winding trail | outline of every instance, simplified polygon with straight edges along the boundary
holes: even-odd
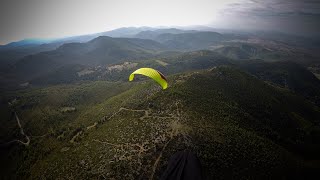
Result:
[[[27,136],[24,132],[23,126],[22,128],[18,115],[17,117],[17,113],[15,111],[15,115],[18,125],[19,126],[21,135],[25,136],[25,137],[27,140],[27,142],[23,142],[19,140],[16,140],[26,146],[28,146],[30,144],[30,140],[29,136]]]
[[[172,130],[172,132],[170,134],[170,138],[165,144],[161,150],[160,153],[155,162],[153,165],[152,170],[152,172],[149,179],[152,180],[154,179],[154,175],[157,169],[158,164],[160,161],[162,157],[162,155],[166,148],[169,143],[170,143],[174,136],[174,131],[176,130]]]
[[[21,125],[20,120],[16,112],[15,113],[15,118],[20,129],[20,134],[24,136],[25,137],[27,141],[25,142],[22,141],[17,139],[15,140],[13,140],[3,144],[1,145],[6,145],[10,144],[14,142],[17,142],[22,144],[26,146],[29,146],[30,142],[30,140],[29,136],[27,136],[24,132],[24,130],[22,126]]]
[[[181,110],[179,107],[180,102],[177,102],[172,105],[175,106],[175,113],[171,114],[168,116],[160,116],[156,114],[152,113],[150,108],[146,109],[139,110],[126,108],[124,107],[120,107],[118,111],[114,112],[111,116],[107,117],[104,117],[105,120],[109,120],[116,116],[116,115],[122,111],[140,112],[144,112],[144,114],[138,119],[142,120],[146,118],[170,119],[172,119],[170,127],[171,130],[167,131],[168,134],[166,135],[168,139],[165,142],[156,158],[154,162],[151,166],[151,170],[149,178],[151,180],[155,178],[154,176],[155,176],[158,166],[165,151],[170,142],[178,135],[181,134],[181,124],[180,120],[181,116]],[[96,139],[94,139],[91,141],[112,146],[116,148],[130,147],[132,148],[136,147],[139,149],[137,153],[137,154],[140,158],[144,152],[145,153],[151,149],[144,147],[144,143],[142,144],[137,144],[139,143],[133,144],[129,143],[121,144],[117,144],[111,143],[107,141],[103,141]]]
[[[94,139],[91,141],[98,142],[104,144],[110,145],[116,147],[121,147],[121,145],[119,144],[115,144],[103,141],[97,140],[98,139]]]

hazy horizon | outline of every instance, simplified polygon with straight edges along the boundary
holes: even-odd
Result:
[[[0,44],[5,44],[23,39],[38,38],[56,38],[96,33],[107,31],[123,27],[137,27],[144,26],[153,27],[164,26],[168,27],[185,26],[206,26],[215,28],[219,28],[239,30],[256,30],[275,31],[311,37],[319,37],[320,17],[320,2],[312,0],[294,0],[290,1],[280,0],[272,0],[267,2],[260,0],[233,0],[219,1],[201,0],[197,1],[191,0],[158,1],[142,0],[135,1],[117,0],[109,0],[103,1],[99,0],[91,1],[85,0],[80,2],[75,0],[61,1],[63,0],[53,1],[27,0],[22,2],[17,0],[6,0],[1,2],[0,11],[0,22],[2,27],[0,31]]]

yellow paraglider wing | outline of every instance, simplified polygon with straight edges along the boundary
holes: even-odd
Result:
[[[134,79],[134,75],[137,74],[144,75],[149,77],[156,81],[157,83],[161,85],[163,89],[166,89],[168,85],[166,78],[158,71],[154,69],[150,68],[141,68],[139,69],[138,69],[132,73],[129,77],[129,81],[132,81]]]

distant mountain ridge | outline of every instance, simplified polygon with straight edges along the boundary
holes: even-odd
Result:
[[[38,45],[52,42],[53,41],[55,40],[43,39],[24,39],[24,40],[8,43],[8,44],[0,46],[0,49],[11,48],[15,48],[23,46],[27,46]]]
[[[82,43],[87,42],[91,40],[100,36],[123,37],[132,37],[136,34],[142,31],[155,29],[148,27],[127,27],[125,28],[119,28],[114,30],[103,32],[91,34],[74,36],[61,38],[49,39],[25,39],[20,41],[14,42],[9,43],[5,45],[0,45],[0,67],[10,65],[15,63],[16,61],[25,56],[42,52],[54,50],[60,46],[67,43],[75,43],[79,42]]]
[[[173,28],[168,28],[170,29],[160,29],[152,30],[142,31],[133,36],[136,38],[149,39],[155,40],[154,39],[161,34],[167,34],[165,33],[174,34],[191,33],[195,32],[199,32],[201,31],[191,30],[185,30]]]
[[[44,44],[39,40],[28,40],[17,42],[17,46],[9,48],[0,47],[0,70],[1,78],[0,83],[13,82],[23,83],[27,81],[36,82],[35,79],[42,79],[41,82],[45,82],[44,77],[49,77],[58,73],[65,74],[69,74],[64,72],[70,70],[74,73],[79,68],[72,68],[72,66],[85,69],[100,66],[105,67],[111,64],[118,64],[126,61],[137,62],[146,59],[158,58],[162,59],[168,57],[176,60],[176,55],[187,52],[186,58],[180,61],[174,61],[173,66],[178,70],[171,71],[172,67],[167,67],[171,72],[179,72],[179,70],[202,68],[216,64],[222,65],[231,59],[238,61],[253,59],[259,59],[267,61],[293,61],[305,66],[317,60],[315,58],[297,48],[284,43],[278,43],[275,41],[262,39],[246,34],[224,34],[211,31],[190,30],[173,28],[128,27],[100,33],[56,39]],[[212,50],[216,53],[202,51],[200,57],[194,57],[192,52],[200,50]],[[57,82],[65,82],[65,76],[59,76],[63,78]],[[218,64],[215,58],[220,55]],[[213,58],[211,62],[205,58]],[[204,54],[215,54],[208,56]],[[165,70],[164,67],[158,67]]]
[[[228,39],[228,37],[216,32],[202,31],[183,30],[173,29],[167,29],[169,30],[149,31],[143,31],[136,35],[136,37],[147,39],[151,39],[161,43],[168,47],[169,48],[177,50],[195,50],[206,49],[210,48],[211,45],[214,45],[219,42],[224,41]]]
[[[68,64],[80,64],[90,66],[105,65],[120,62],[127,60],[136,60],[151,57],[154,53],[166,50],[164,46],[157,42],[151,40],[128,38],[113,38],[105,36],[101,36],[86,43],[68,43],[61,46],[55,50],[46,52],[42,52],[34,55],[30,55],[23,58],[19,61],[11,68],[11,72],[15,74],[19,77],[26,80],[40,76],[44,73],[52,71],[61,66]]]

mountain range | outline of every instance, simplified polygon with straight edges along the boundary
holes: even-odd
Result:
[[[147,27],[133,28],[128,27],[101,33],[50,40],[24,40],[0,46],[0,105],[1,125],[0,129],[1,177],[5,179],[159,179],[166,168],[169,159],[175,152],[186,150],[194,152],[198,157],[202,166],[204,176],[208,179],[306,179],[319,176],[320,160],[320,63],[317,53],[318,45],[301,37],[259,33],[214,32],[207,28],[203,29],[151,28]],[[129,74],[140,67],[148,67],[156,69],[165,75],[169,85],[167,90],[163,90],[152,80],[139,76],[132,82],[128,82]]]

